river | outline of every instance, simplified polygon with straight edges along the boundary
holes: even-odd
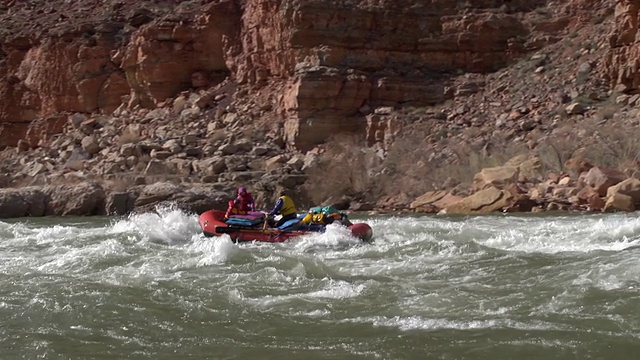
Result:
[[[555,215],[506,215],[459,217],[423,216],[363,216],[358,219],[372,225],[375,240],[368,245],[350,237],[344,228],[330,226],[327,232],[277,244],[255,243],[234,244],[227,238],[203,238],[196,217],[174,209],[160,209],[156,212],[117,218],[104,217],[19,219],[0,221],[0,359],[500,359],[638,359],[640,347],[640,224],[639,214]]]

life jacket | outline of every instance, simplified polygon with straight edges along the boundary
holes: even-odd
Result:
[[[308,212],[307,215],[300,220],[301,223],[307,225],[318,225],[316,224],[324,225],[329,224],[333,222],[333,218],[330,217],[325,214],[321,213],[319,213],[315,214],[311,212]]]
[[[335,207],[330,205],[326,206],[318,206],[310,208],[307,215],[300,221],[304,224],[321,224],[325,225],[338,221],[344,224],[346,217],[346,215],[338,211]]]
[[[233,215],[243,215],[247,213],[246,211],[242,211],[238,206],[237,207],[232,199],[228,203],[228,207],[226,212],[225,214],[225,218],[229,218]]]
[[[309,212],[300,222],[303,224],[309,225],[316,224],[322,224],[322,225],[326,224],[326,215],[322,213],[315,213]]]
[[[325,224],[327,218],[325,214],[321,213],[317,214],[312,215],[312,223],[315,224]]]
[[[288,196],[285,195],[278,198],[283,200],[283,204],[280,210],[280,214],[284,216],[292,214],[297,213],[297,209],[296,209],[294,201]]]

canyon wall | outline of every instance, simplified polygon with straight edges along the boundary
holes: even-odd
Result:
[[[638,42],[640,35],[639,31],[640,25],[640,0],[618,0],[615,10],[615,26],[610,37],[610,44],[611,48],[610,53],[603,63],[604,68],[608,76],[609,81],[612,87],[619,86],[620,90],[630,92],[638,92],[640,85],[640,46]]]
[[[378,107],[419,106],[441,102],[452,96],[451,77],[463,72],[487,72],[494,71],[560,38],[572,19],[570,10],[559,14],[539,11],[548,4],[545,0],[500,1],[400,0],[223,0],[181,3],[162,12],[151,3],[130,1],[111,2],[101,25],[95,19],[70,27],[58,27],[88,9],[59,0],[48,2],[37,21],[51,21],[7,33],[0,45],[0,146],[15,146],[21,138],[36,147],[41,140],[60,132],[67,120],[67,113],[110,113],[120,106],[154,108],[185,90],[212,87],[226,80],[247,88],[246,96],[251,97],[256,89],[270,89],[275,100],[270,109],[283,124],[285,141],[289,147],[306,151],[338,131],[364,131],[367,126],[378,127],[369,115]],[[634,51],[622,47],[632,47],[633,30],[622,29],[615,41],[617,52],[611,61],[616,69],[629,68]],[[637,30],[637,1],[620,1],[618,12],[628,28]],[[1,17],[15,19],[25,11],[39,11],[3,5]],[[621,70],[610,76],[634,83],[636,75]],[[47,26],[58,31],[35,31]]]

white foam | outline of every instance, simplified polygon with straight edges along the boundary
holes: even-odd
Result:
[[[550,323],[539,321],[524,322],[508,319],[467,320],[451,320],[444,318],[426,318],[418,316],[403,317],[405,316],[388,317],[377,316],[373,317],[361,317],[343,320],[342,322],[351,323],[367,323],[371,324],[375,327],[388,327],[397,328],[402,331],[421,330],[439,330],[444,329],[467,330],[481,329],[502,328],[525,330],[561,330],[557,325]]]
[[[562,217],[555,219],[548,219],[532,221],[507,229],[502,228],[495,230],[485,228],[485,231],[490,231],[491,235],[485,238],[481,237],[477,239],[477,243],[490,247],[504,250],[526,252],[541,253],[581,252],[604,251],[619,251],[631,247],[640,245],[640,219],[623,216],[611,216],[605,219],[594,220],[589,216],[581,217]]]
[[[321,248],[325,248],[340,246],[348,246],[362,243],[359,239],[353,237],[350,230],[347,227],[336,224],[331,224],[326,227],[325,233],[309,233],[291,241],[294,245],[294,249],[299,252],[307,252]]]
[[[455,258],[464,253],[482,251],[470,247],[466,241],[490,248],[507,251],[531,253],[547,253],[609,251],[619,251],[632,247],[640,246],[640,217],[628,214],[618,214],[605,217],[598,215],[540,217],[502,216],[480,216],[463,218],[455,217],[395,217],[364,220],[374,228],[375,246],[388,251],[409,251],[417,245],[431,245],[433,250],[438,250],[433,254],[439,258]],[[512,222],[513,226],[505,226],[505,222]]]
[[[224,263],[235,255],[239,250],[237,245],[233,243],[229,237],[226,235],[218,238],[204,238],[200,236],[194,236],[191,243],[186,248],[187,252],[198,255],[194,258],[192,258],[184,265],[199,267],[207,266]]]
[[[363,284],[355,285],[351,283],[343,281],[335,281],[331,280],[325,288],[320,290],[311,292],[306,295],[308,297],[317,299],[321,298],[330,299],[341,299],[354,298],[359,296],[365,290],[366,286]]]
[[[229,297],[234,301],[244,303],[256,307],[265,308],[269,308],[287,304],[298,300],[311,301],[324,301],[328,299],[338,300],[355,298],[361,295],[366,288],[364,284],[355,285],[349,282],[332,280],[323,278],[322,283],[324,284],[323,288],[319,290],[299,291],[303,289],[292,291],[290,285],[288,293],[280,295],[269,295],[258,297],[248,297],[243,295],[239,290],[235,289],[229,292]],[[310,282],[305,288],[311,286]],[[291,284],[291,280],[287,283]]]
[[[201,228],[195,215],[185,213],[173,207],[159,207],[153,212],[130,215],[127,219],[119,221],[113,225],[112,229],[114,233],[133,232],[137,233],[152,242],[156,242],[168,244],[174,244],[185,243],[191,239],[192,235],[201,233]]]

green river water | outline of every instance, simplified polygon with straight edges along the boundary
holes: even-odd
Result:
[[[0,221],[0,359],[492,359],[640,359],[640,220],[637,214],[452,217],[362,217],[374,230],[374,242],[366,245],[350,237],[345,228],[331,227],[325,232],[278,244],[256,243],[233,244],[228,238],[203,238],[195,216],[170,209],[122,218],[38,218]]]

